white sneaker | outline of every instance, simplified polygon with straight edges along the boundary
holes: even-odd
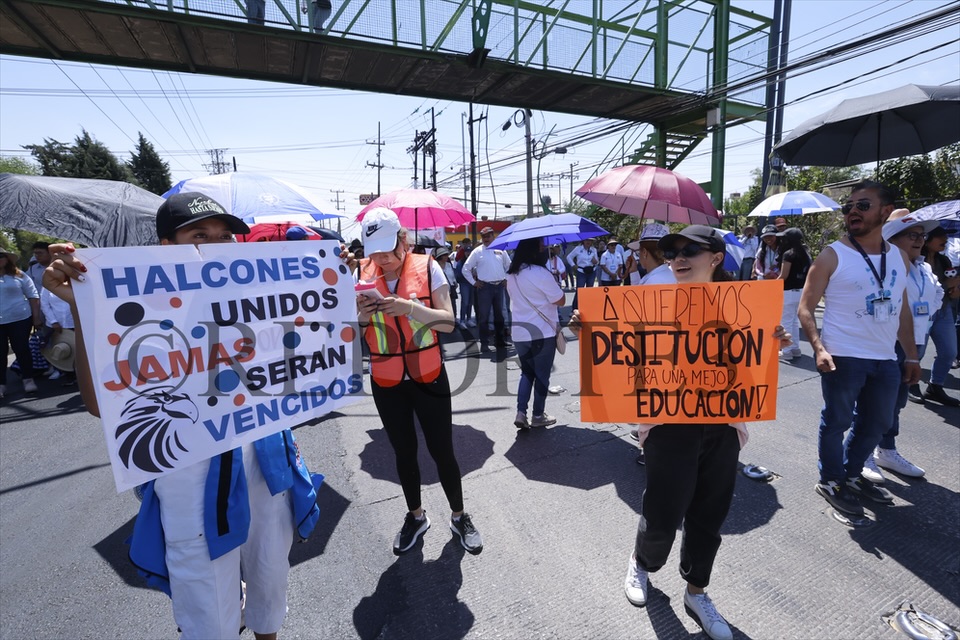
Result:
[[[876,484],[881,484],[885,482],[885,479],[882,473],[879,469],[874,458],[874,454],[870,454],[865,461],[862,470],[861,475],[870,482]]]
[[[925,476],[925,471],[907,460],[895,449],[886,449],[878,448],[875,455],[876,464],[884,468],[904,476],[918,478]]]
[[[34,380],[29,378],[23,379],[23,388],[25,393],[37,393],[38,388]]]
[[[637,562],[632,553],[628,564],[628,568],[624,583],[624,589],[626,597],[630,603],[636,606],[645,606],[647,597],[648,573]]]
[[[51,373],[48,377],[49,380],[55,380],[59,379],[62,375],[60,371],[55,369],[53,373]]]
[[[467,327],[474,328],[477,326],[476,320],[472,318],[471,318],[467,320],[466,325]]]
[[[718,612],[707,594],[692,594],[685,588],[683,597],[685,611],[700,625],[706,635],[715,640],[732,640],[733,636],[731,629],[725,620]]]

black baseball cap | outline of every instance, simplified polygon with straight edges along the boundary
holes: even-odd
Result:
[[[710,251],[726,253],[726,245],[720,232],[715,228],[705,225],[691,225],[678,232],[680,233],[669,234],[661,238],[658,242],[658,247],[662,250],[671,249],[678,239],[683,238],[707,247]]]
[[[156,228],[158,239],[171,239],[177,230],[181,228],[208,218],[217,218],[223,221],[233,234],[249,234],[250,230],[247,224],[237,217],[229,213],[217,202],[208,196],[195,192],[182,192],[171,196],[159,207],[156,217]]]

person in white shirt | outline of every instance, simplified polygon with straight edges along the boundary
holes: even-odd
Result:
[[[545,405],[548,392],[550,374],[555,356],[557,333],[560,329],[554,309],[563,303],[565,295],[544,265],[547,258],[541,238],[523,240],[519,243],[508,271],[507,283],[510,299],[514,342],[521,370],[517,401],[517,412],[514,424],[518,429],[549,426],[556,423],[556,419],[545,412]],[[533,398],[532,419],[527,421],[527,410],[532,392]]]
[[[622,257],[617,251],[618,244],[616,240],[611,238],[607,244],[607,250],[599,258],[600,269],[599,276],[599,282],[600,286],[616,286],[621,283],[623,276],[624,261]]]
[[[669,229],[664,225],[657,223],[651,223],[644,227],[637,245],[638,258],[641,266],[648,272],[641,280],[640,285],[667,284],[676,284],[676,280],[658,244],[659,240],[669,234]]]
[[[576,273],[576,288],[590,287],[594,286],[596,275],[596,267],[599,262],[599,257],[592,239],[586,239],[578,246],[572,250],[568,256],[568,260],[571,267]],[[578,308],[578,297],[576,292],[572,304],[573,309]]]
[[[464,264],[463,275],[475,288],[477,308],[477,320],[481,352],[487,353],[491,350],[489,344],[489,318],[492,310],[494,320],[495,344],[498,349],[504,349],[510,346],[506,338],[504,316],[504,296],[507,270],[510,264],[509,254],[502,250],[488,248],[496,235],[492,227],[487,226],[480,231],[482,244],[472,251]]]
[[[559,244],[555,244],[550,247],[549,256],[547,260],[546,268],[553,276],[561,288],[566,278],[566,267],[561,252],[561,248]]]
[[[739,239],[744,248],[744,256],[742,260],[739,275],[739,280],[749,280],[754,278],[753,270],[757,253],[759,250],[760,239],[756,236],[756,227],[752,225],[748,225],[744,227],[743,232]]]

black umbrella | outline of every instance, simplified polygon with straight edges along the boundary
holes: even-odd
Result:
[[[845,100],[833,109],[800,124],[775,147],[775,152],[789,164],[796,166],[848,166],[926,153],[960,140],[960,85],[940,86],[920,86],[912,84],[881,93]]]
[[[415,246],[418,246],[428,248],[438,248],[444,246],[430,235],[421,233],[417,237],[416,241]]]
[[[31,231],[93,247],[142,246],[158,244],[155,227],[155,215],[164,199],[130,183],[95,179],[47,177],[0,173],[0,226]]]
[[[332,240],[336,240],[340,242],[345,242],[344,238],[337,232],[327,228],[316,226],[309,226],[309,228],[317,233],[324,239]]]

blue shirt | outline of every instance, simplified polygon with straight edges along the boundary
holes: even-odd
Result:
[[[3,274],[0,278],[0,324],[7,324],[23,320],[31,317],[32,311],[28,299],[40,299],[36,288],[31,278],[25,274],[14,276]]]

